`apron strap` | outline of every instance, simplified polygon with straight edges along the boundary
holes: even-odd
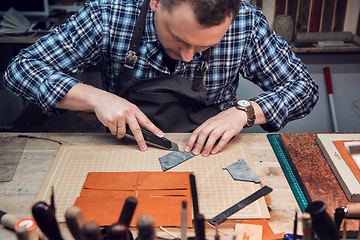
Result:
[[[210,48],[209,48],[203,52],[202,55],[201,60],[198,64],[196,70],[195,76],[192,87],[192,90],[197,91],[199,91],[201,87],[207,70],[208,70],[210,57]]]
[[[144,2],[135,27],[135,30],[132,37],[129,50],[126,55],[125,58],[124,72],[123,73],[124,80],[128,81],[129,80],[132,73],[134,67],[137,61],[137,55],[136,55],[139,49],[141,42],[141,40],[145,26],[146,20],[147,11],[149,4],[150,0],[144,0]]]

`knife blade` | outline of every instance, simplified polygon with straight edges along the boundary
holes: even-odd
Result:
[[[164,137],[162,138],[159,137],[154,134],[150,131],[144,127],[140,125],[141,130],[145,141],[150,144],[153,145],[169,150],[175,151],[179,151],[179,148],[177,144]],[[130,129],[128,125],[126,127],[126,134],[127,134],[132,137],[134,137],[134,136]]]

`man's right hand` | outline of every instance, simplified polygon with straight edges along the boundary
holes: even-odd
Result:
[[[145,141],[140,128],[140,124],[159,137],[164,137],[164,133],[152,123],[142,111],[135,105],[123,98],[108,92],[82,83],[78,83],[70,90],[58,105],[57,107],[60,108],[79,111],[88,110],[94,111],[98,119],[104,126],[108,127],[112,134],[119,138],[124,138],[126,130],[126,125],[128,125],[134,136],[141,151],[145,151],[147,148]]]

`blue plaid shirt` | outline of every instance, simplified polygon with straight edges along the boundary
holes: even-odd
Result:
[[[60,113],[65,110],[55,108],[69,90],[80,81],[68,75],[81,72],[89,66],[101,63],[103,76],[108,91],[115,92],[116,82],[124,67],[124,61],[142,4],[141,0],[91,0],[64,24],[59,26],[15,57],[6,70],[4,77],[4,84],[6,88],[21,97],[50,113]],[[289,121],[303,117],[311,111],[318,98],[318,88],[302,63],[288,47],[287,43],[270,29],[266,20],[260,9],[243,2],[238,15],[219,44],[211,48],[211,53],[209,67],[204,80],[207,93],[207,100],[218,105],[222,109],[227,109],[236,98],[236,91],[239,80],[239,74],[263,89],[264,93],[252,99],[259,104],[268,120],[268,124],[262,126],[265,130],[272,131],[280,130]],[[153,12],[148,8],[147,21],[138,55],[139,59],[133,71],[134,76],[141,79],[149,78],[171,73],[162,59],[163,51],[153,24]],[[194,77],[195,68],[201,57],[201,53],[197,53],[191,62],[177,61],[175,70],[172,74],[180,75],[192,81]]]

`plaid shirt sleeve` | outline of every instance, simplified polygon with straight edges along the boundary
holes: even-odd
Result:
[[[22,50],[19,55],[12,60],[4,74],[4,86],[10,91],[32,103],[37,105],[48,113],[58,114],[66,110],[56,109],[56,107],[69,90],[79,81],[67,74],[80,73],[89,65],[94,65],[101,60],[100,48],[102,40],[102,17],[96,5],[96,1],[91,1],[85,7],[72,17],[64,24],[60,26],[44,37],[40,38],[37,42],[26,49]]]
[[[290,121],[301,118],[310,113],[318,99],[318,87],[308,72],[305,66],[295,54],[290,50],[286,41],[273,32],[268,25],[265,17],[260,17],[256,23],[252,28],[253,33],[244,50],[242,59],[242,63],[246,63],[240,69],[240,73],[247,79],[253,82],[262,88],[265,92],[251,99],[260,105],[269,123],[260,127],[268,131],[276,131],[281,129]]]

